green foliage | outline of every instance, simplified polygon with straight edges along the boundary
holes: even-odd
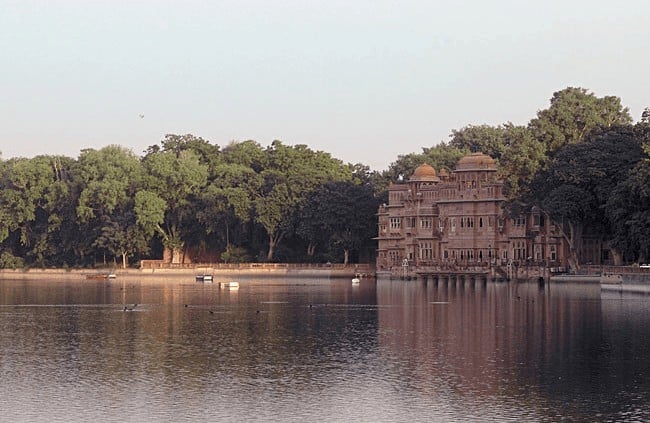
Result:
[[[641,121],[635,128],[635,135],[644,145],[644,155],[628,173],[619,175],[620,180],[611,190],[607,196],[604,208],[611,228],[611,246],[617,249],[627,259],[645,263],[650,257],[650,148],[650,126]]]
[[[530,129],[522,126],[507,125],[503,128],[508,147],[501,156],[499,170],[500,176],[505,180],[505,193],[512,200],[525,195],[529,185],[537,174],[544,169],[547,160],[546,149],[543,143],[536,139]]]
[[[344,253],[343,262],[347,264],[350,251],[359,251],[370,248],[372,244],[372,239],[376,234],[376,211],[379,204],[371,186],[365,185],[358,185],[351,181],[340,181],[325,184],[312,193],[301,212],[297,229],[297,235],[308,241],[310,248],[307,255],[313,255],[318,247],[324,249],[331,253],[339,248]]]
[[[454,169],[459,159],[469,153],[469,150],[457,148],[444,143],[441,143],[437,145],[429,148],[423,148],[422,153],[418,154],[412,153],[404,155],[400,155],[397,160],[390,165],[388,170],[384,172],[384,177],[387,183],[408,179],[420,164],[427,163],[438,170],[445,169],[449,171]]]
[[[71,160],[66,158],[51,156],[38,156],[31,159],[12,159],[1,164],[0,169],[0,242],[5,241],[13,252],[25,259],[30,259],[38,265],[44,265],[48,258],[63,254],[67,245],[61,242],[65,235],[66,221],[68,205],[68,198],[71,188],[68,171]]]
[[[164,245],[173,250],[180,250],[184,245],[183,223],[193,214],[196,198],[206,186],[208,179],[208,166],[200,162],[199,157],[195,152],[189,149],[163,149],[162,151],[154,152],[147,155],[142,162],[147,175],[144,185],[145,190],[140,196],[136,195],[136,213],[138,223],[149,232],[153,230],[161,236]],[[150,200],[151,204],[147,204],[146,200]]]
[[[259,173],[267,167],[268,157],[267,152],[257,142],[250,140],[242,142],[232,142],[224,148],[222,156],[224,162],[232,164],[237,164],[250,169],[255,173]]]
[[[538,173],[527,197],[527,203],[539,205],[555,221],[562,224],[567,240],[576,253],[575,262],[580,261],[579,250],[582,234],[587,227],[592,235],[599,235],[604,238],[610,238],[612,229],[616,229],[621,216],[616,204],[611,203],[612,195],[621,191],[620,184],[627,180],[631,170],[637,166],[643,156],[638,134],[633,127],[626,125],[592,132],[584,142],[566,146],[558,152],[546,171]],[[607,211],[608,200],[611,211]]]
[[[481,125],[477,126],[469,125],[459,130],[452,130],[451,139],[448,145],[459,150],[474,152],[481,152],[488,155],[497,160],[501,158],[508,146],[509,139],[506,135],[506,128],[502,126],[495,127],[487,125]]]
[[[15,269],[24,268],[25,264],[24,259],[20,257],[15,256],[8,251],[3,251],[0,255],[0,268],[7,269]]]
[[[557,151],[567,145],[581,142],[593,130],[600,127],[608,128],[617,125],[631,124],[632,120],[627,109],[622,106],[620,98],[612,96],[599,98],[583,88],[569,87],[554,94],[550,101],[550,107],[537,113],[537,117],[530,122],[530,126],[536,138],[546,145],[549,152]]]
[[[453,171],[459,159],[471,151],[481,151],[497,159],[513,213],[537,204],[558,220],[572,246],[579,251],[579,239],[585,228],[606,240],[628,260],[648,260],[650,177],[650,114],[647,109],[635,127],[618,97],[598,97],[584,89],[570,87],[554,93],[548,108],[540,111],[527,125],[469,125],[452,132],[450,141],[399,156],[385,172],[376,172],[361,163],[345,164],[322,151],[314,151],[303,145],[287,146],[278,140],[265,148],[255,141],[231,142],[222,148],[194,135],[167,134],[159,145],[150,146],[142,159],[119,145],[83,150],[78,159],[54,156],[0,160],[0,246],[4,263],[13,266],[72,264],[91,265],[96,257],[121,256],[125,263],[128,257],[143,256],[161,245],[179,251],[187,245],[224,252],[223,259],[232,262],[257,257],[268,260],[310,260],[347,259],[374,249],[372,238],[376,235],[376,206],[386,198],[388,184],[410,177],[417,166],[427,162],[437,170]]]
[[[113,213],[117,207],[122,207],[132,199],[135,192],[142,183],[144,175],[139,159],[130,151],[119,146],[108,146],[98,151],[94,150],[83,150],[78,161],[78,178],[82,187],[77,208],[77,213],[80,220],[84,222],[94,218]]]
[[[134,210],[136,214],[136,222],[143,227],[146,232],[150,235],[152,235],[159,230],[164,237],[164,232],[160,225],[164,222],[167,205],[166,201],[156,193],[151,191],[141,190],[136,193],[135,198]]]
[[[100,252],[104,255],[108,253],[114,257],[121,256],[125,266],[127,256],[148,250],[146,238],[148,232],[136,223],[134,196],[143,185],[145,177],[144,170],[139,159],[130,150],[112,144],[99,150],[83,150],[75,168],[75,175],[80,191],[76,211],[80,226],[84,228],[84,232],[88,235],[85,243],[89,251]]]
[[[274,141],[266,151],[267,157],[267,168],[260,172],[262,182],[259,191],[254,199],[255,221],[264,227],[269,238],[268,261],[273,260],[275,248],[292,229],[292,215],[301,208],[308,196],[318,187],[327,182],[345,180],[351,180],[352,176],[349,168],[343,165],[341,161],[334,159],[327,153],[311,150],[302,144],[292,147],[285,146],[279,141]]]
[[[225,263],[243,263],[250,262],[250,258],[245,249],[241,247],[237,247],[235,246],[229,245],[224,252],[220,256],[221,260]]]

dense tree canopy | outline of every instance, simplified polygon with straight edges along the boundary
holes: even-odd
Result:
[[[551,219],[559,223],[572,250],[572,262],[579,264],[581,238],[586,233],[608,243],[618,262],[644,261],[650,257],[650,111],[646,109],[636,126],[617,96],[598,97],[584,88],[569,87],[552,95],[548,109],[541,110],[524,126],[507,122],[496,126],[479,123],[452,130],[449,141],[398,156],[385,171],[374,171],[362,163],[346,164],[322,151],[314,151],[304,145],[289,146],[277,140],[265,147],[254,141],[230,142],[221,147],[193,134],[167,134],[158,145],[151,145],[141,158],[119,145],[81,151],[77,159],[55,156],[0,160],[0,267],[106,265],[108,260],[121,260],[123,267],[140,258],[160,258],[164,247],[178,258],[187,252],[197,259],[239,261],[347,261],[372,259],[376,229],[376,207],[386,199],[388,185],[409,178],[417,166],[425,162],[440,170],[452,171],[461,157],[477,150],[496,158],[509,200],[508,212],[512,215],[535,206],[541,208]]]
[[[534,133],[535,137],[547,146],[547,151],[552,152],[556,151],[567,145],[578,143],[584,140],[591,131],[598,128],[607,128],[617,125],[631,124],[632,120],[627,109],[623,107],[619,97],[609,96],[599,98],[584,88],[569,87],[554,94],[550,101],[550,107],[537,113],[537,117],[530,122],[530,126]]]
[[[352,181],[340,181],[324,184],[313,192],[307,200],[300,215],[297,231],[299,235],[308,241],[308,255],[313,257],[317,249],[326,249],[326,257],[335,257],[337,250],[342,250],[344,257],[343,262],[347,264],[349,260],[351,251],[359,251],[367,247],[376,233],[376,222],[368,217],[375,214],[379,204],[371,186],[358,184]]]
[[[558,152],[547,169],[537,174],[528,197],[528,203],[540,206],[552,219],[560,224],[571,250],[573,268],[579,265],[581,239],[587,227],[592,234],[598,235],[603,239],[609,239],[619,223],[617,213],[608,212],[608,201],[613,208],[612,195],[621,189],[619,185],[625,185],[633,170],[643,163],[643,150],[637,131],[629,125],[613,127],[591,132],[584,142],[566,146]]]

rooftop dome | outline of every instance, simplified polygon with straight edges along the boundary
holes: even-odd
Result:
[[[433,167],[426,163],[424,163],[417,167],[414,172],[410,178],[413,182],[415,180],[424,181],[438,181],[439,179],[437,176],[436,171]]]
[[[496,164],[495,160],[491,157],[483,153],[477,152],[466,156],[460,159],[456,167],[456,171],[465,171],[488,170],[497,170]]]

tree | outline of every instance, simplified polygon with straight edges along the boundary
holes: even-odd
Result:
[[[256,214],[255,221],[264,227],[268,237],[268,247],[267,260],[272,262],[275,249],[285,236],[291,231],[292,213],[301,208],[303,203],[314,189],[326,182],[351,179],[350,171],[338,160],[333,158],[327,153],[319,151],[315,152],[303,145],[297,145],[293,147],[285,146],[279,141],[274,141],[266,151],[268,158],[267,167],[259,173],[262,179],[259,192],[254,200],[254,205]]]
[[[650,107],[646,107],[642,113],[640,123],[645,124],[650,124]]]
[[[547,160],[546,151],[544,144],[535,138],[531,130],[526,127],[509,124],[504,127],[504,135],[507,140],[508,147],[501,156],[499,164],[499,173],[505,182],[505,191],[509,199],[514,200],[524,195],[529,185],[537,173],[544,169]]]
[[[343,263],[348,264],[351,251],[360,250],[369,245],[376,234],[376,214],[378,203],[371,186],[355,184],[352,180],[328,183],[320,187],[310,196],[301,212],[297,233],[309,242],[309,248],[308,255],[313,256],[318,245],[333,250],[340,248],[343,252]]]
[[[612,96],[598,97],[583,88],[569,87],[553,94],[549,108],[538,112],[536,118],[531,120],[529,125],[536,138],[546,145],[547,151],[551,153],[559,150],[566,145],[578,143],[584,140],[591,131],[599,127],[609,128],[618,125],[630,124],[632,120],[628,110],[622,106],[620,98]]]
[[[628,174],[640,159],[642,154],[641,146],[632,127],[627,125],[614,127],[598,132],[592,132],[584,143],[568,145],[557,153],[548,169],[538,174],[531,186],[531,190],[526,199],[528,204],[538,205],[559,225],[570,248],[571,256],[570,261],[573,268],[580,268],[582,236],[586,227],[590,227],[590,232],[607,238],[610,234],[608,220],[603,207],[619,182],[626,179]]]
[[[485,125],[469,125],[458,130],[452,130],[451,139],[448,146],[461,150],[472,152],[481,152],[488,155],[497,160],[504,154],[508,147],[508,140],[504,126],[495,126]]]
[[[216,234],[219,247],[223,250],[234,252],[239,251],[230,244],[242,245],[247,244],[248,248],[252,248],[250,240],[245,239],[248,229],[252,228],[255,215],[255,199],[260,191],[263,181],[260,172],[265,168],[268,157],[264,149],[257,143],[252,140],[238,143],[231,143],[222,150],[219,161],[214,161],[210,171],[210,181],[206,189],[198,196],[201,206],[196,215],[197,219],[208,234]],[[246,258],[246,254],[233,254],[224,256],[230,259],[236,256],[238,260]]]
[[[64,219],[65,206],[68,202],[70,191],[68,172],[69,161],[62,157],[50,156],[38,156],[31,159],[21,158],[11,159],[0,164],[0,242],[5,240],[13,233],[17,234],[18,242],[14,246],[33,258],[39,265],[44,265],[49,253],[61,250],[55,240],[60,232]]]
[[[160,151],[151,153],[144,157],[142,161],[146,174],[144,189],[136,193],[135,199],[136,203],[135,208],[137,222],[148,231],[155,231],[161,238],[164,246],[172,252],[173,260],[179,260],[185,244],[182,221],[193,218],[191,204],[206,185],[208,176],[208,170],[207,165],[200,163],[199,158],[196,153],[190,150],[177,151]]]
[[[143,231],[138,224],[134,209],[133,208],[121,213],[103,217],[104,222],[101,228],[99,236],[96,238],[92,245],[97,248],[107,251],[114,257],[121,256],[122,268],[127,268],[127,257],[137,252],[144,253],[148,251],[149,238],[146,231]]]
[[[86,233],[93,235],[86,238],[90,247],[108,252],[114,256],[121,255],[123,268],[127,266],[127,256],[146,249],[145,235],[137,224],[134,209],[134,196],[142,187],[144,176],[144,170],[139,159],[128,149],[115,145],[111,145],[98,150],[89,149],[83,150],[78,159],[77,174],[81,188],[76,210],[80,225],[86,225]]]
[[[459,159],[466,155],[470,150],[460,149],[444,143],[441,143],[433,147],[422,149],[422,153],[412,153],[404,155],[400,155],[396,161],[390,164],[388,170],[384,172],[384,178],[389,182],[394,182],[403,179],[408,179],[420,164],[427,163],[439,170],[444,168],[448,170],[454,169]]]
[[[466,155],[469,151],[465,149],[452,146],[452,145],[441,142],[433,147],[427,148],[423,148],[423,153],[427,159],[427,163],[439,170],[444,168],[448,170],[453,170],[460,159]]]
[[[650,256],[650,125],[643,120],[635,126],[635,136],[644,146],[644,154],[628,174],[626,178],[615,186],[607,197],[605,205],[605,211],[612,229],[611,246],[621,252],[622,256],[640,263],[647,261]]]

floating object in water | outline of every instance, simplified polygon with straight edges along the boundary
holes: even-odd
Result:
[[[114,271],[109,271],[111,272],[105,273],[87,274],[85,279],[92,280],[97,280],[114,279],[117,277]]]
[[[231,282],[221,282],[220,284],[220,288],[225,289],[239,289],[239,282],[233,281],[229,281]]]
[[[123,309],[124,312],[130,311],[134,311],[134,310],[138,305],[137,303],[135,304],[131,307],[129,307],[125,305]]]
[[[209,274],[204,274],[202,275],[197,275],[195,279],[196,279],[196,282],[212,283],[213,281],[213,275]]]

